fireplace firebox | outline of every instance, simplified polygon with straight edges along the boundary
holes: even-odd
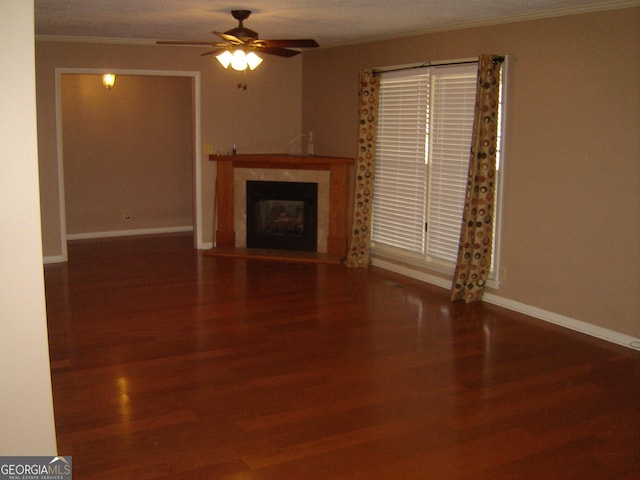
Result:
[[[247,211],[246,223],[247,231],[247,247],[283,250],[310,251],[317,251],[317,207],[318,183],[259,181],[246,181]]]

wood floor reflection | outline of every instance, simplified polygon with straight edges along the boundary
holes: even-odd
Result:
[[[489,305],[450,303],[446,291],[376,269],[348,269],[340,265],[287,263],[205,256],[194,251],[190,235],[80,241],[69,244],[69,264],[46,265],[45,273],[55,414],[59,454],[73,456],[74,479],[451,479],[640,478],[640,354]]]

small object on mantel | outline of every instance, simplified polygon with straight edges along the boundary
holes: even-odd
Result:
[[[310,156],[314,155],[313,132],[309,131],[308,133],[302,133],[294,137],[289,141],[288,154],[295,156]]]
[[[313,132],[311,131],[310,130],[307,136],[307,155],[311,155],[310,156],[314,155],[314,153]]]

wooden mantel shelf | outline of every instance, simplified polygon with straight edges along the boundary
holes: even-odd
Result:
[[[282,154],[243,154],[241,155],[210,155],[208,160],[219,162],[231,162],[235,168],[264,168],[287,169],[326,170],[330,170],[332,166],[346,166],[354,164],[354,158],[322,156],[306,156]]]
[[[349,182],[349,167],[355,163],[354,158],[321,156],[299,156],[284,154],[242,154],[240,155],[210,155],[208,160],[217,162],[217,226],[215,238],[217,248],[228,249],[235,248],[234,211],[234,177],[233,170],[236,168],[306,170],[328,170],[330,174],[329,179],[329,221],[327,241],[327,254],[332,255],[345,256],[347,248],[347,221]]]

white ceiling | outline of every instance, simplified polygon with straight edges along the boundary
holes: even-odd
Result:
[[[258,31],[262,39],[314,38],[321,46],[343,44],[469,26],[584,12],[639,5],[640,0],[324,0],[243,0],[239,3],[213,0],[35,0],[35,31],[38,36],[94,37],[113,39],[216,41],[211,31],[226,31],[238,25],[229,12],[233,9],[247,9],[253,12],[244,26]]]

